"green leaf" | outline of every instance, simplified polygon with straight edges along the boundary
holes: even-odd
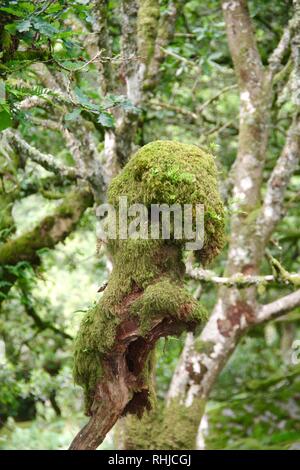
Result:
[[[63,10],[63,6],[57,3],[55,3],[51,5],[47,8],[47,13],[53,14],[59,12]]]
[[[43,35],[50,38],[51,37],[55,34],[58,33],[58,30],[49,23],[43,20],[39,19],[34,19],[33,25],[35,29],[41,33]]]
[[[83,93],[78,87],[75,87],[74,91],[78,101],[83,107],[88,108],[92,110],[97,111],[99,110],[99,105],[97,105],[90,101],[88,97],[85,95]]]
[[[0,11],[11,14],[18,17],[22,17],[26,16],[26,13],[23,11],[19,9],[10,7],[0,7]]]
[[[113,127],[114,125],[114,118],[112,114],[105,112],[101,112],[98,117],[97,122],[101,124],[104,127]]]
[[[65,121],[75,121],[79,116],[81,112],[81,109],[74,109],[72,112],[68,113],[64,116]]]
[[[127,99],[126,99],[120,103],[120,105],[125,111],[130,112],[137,114],[140,112],[139,108],[133,105],[131,101]]]
[[[4,28],[5,30],[6,31],[7,31],[12,34],[15,34],[17,31],[17,24],[15,23],[8,23],[10,24],[6,24]]]
[[[17,24],[17,31],[21,32],[25,32],[29,31],[32,25],[30,20],[24,20]]]
[[[35,9],[35,7],[34,2],[28,1],[24,1],[26,2],[21,2],[20,4],[20,8],[22,8],[22,9],[27,11],[25,12],[32,13]],[[16,3],[18,3],[17,1]]]
[[[3,109],[0,108],[0,131],[2,131],[12,125],[12,120],[10,112],[5,109],[1,108]]]

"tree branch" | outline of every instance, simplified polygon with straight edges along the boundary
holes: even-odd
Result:
[[[154,52],[148,67],[148,72],[145,87],[148,89],[153,89],[159,81],[160,75],[160,67],[166,54],[166,48],[173,38],[175,31],[175,23],[185,2],[181,0],[169,0],[169,2],[166,11],[160,15],[157,27],[157,33],[154,45]]]
[[[210,283],[222,286],[231,287],[243,288],[262,285],[271,284],[275,282],[279,284],[296,285],[300,285],[300,273],[287,273],[283,276],[273,274],[262,276],[264,275],[247,275],[240,273],[236,273],[231,276],[225,277],[217,276],[213,271],[205,270],[201,268],[193,268],[191,264],[187,262],[186,267],[186,272],[187,276],[205,283]]]
[[[29,144],[17,134],[10,130],[6,130],[5,132],[7,139],[20,153],[29,158],[33,161],[37,163],[47,170],[62,177],[74,180],[84,177],[81,172],[75,168],[65,166],[57,162],[54,156],[50,154],[45,154],[41,152],[37,149]]]
[[[91,206],[93,202],[93,198],[91,192],[86,188],[78,188],[68,194],[52,215],[47,216],[32,230],[14,239],[12,239],[0,246],[0,266],[15,265],[19,262],[25,261],[33,265],[39,264],[40,260],[38,250],[45,248],[53,248],[59,242],[64,240],[74,229],[87,207]]]
[[[197,113],[193,112],[188,109],[168,103],[163,102],[155,99],[151,99],[150,105],[152,105],[155,107],[161,108],[169,110],[186,117],[190,120],[194,122],[195,122],[199,121],[199,117]]]
[[[171,104],[172,103],[167,103],[153,99],[150,101],[150,105],[152,105],[156,107],[163,108],[170,110],[187,117],[192,121],[196,123],[199,121],[203,112],[210,104],[216,100],[222,95],[227,92],[238,87],[234,84],[224,88],[217,93],[200,106],[197,108],[196,112],[190,111],[189,109]]]
[[[227,267],[228,275],[243,271],[245,264],[251,265],[253,272],[258,269],[256,255],[258,250],[255,237],[249,237],[250,224],[245,222],[247,216],[255,211],[261,199],[261,189],[268,137],[268,123],[270,115],[270,86],[265,86],[263,65],[258,51],[246,0],[235,0],[227,1],[223,0],[222,5],[226,26],[229,46],[240,91],[240,114],[238,152],[234,165],[233,196],[235,203],[235,210],[231,218],[231,234]]]
[[[275,227],[282,217],[283,213],[284,198],[285,192],[291,177],[299,164],[300,156],[300,120],[296,120],[291,126],[287,134],[286,142],[281,155],[278,160],[272,172],[267,185],[267,189],[262,209],[257,221],[257,233],[264,242],[267,242]]]
[[[73,340],[73,337],[64,331],[58,328],[50,322],[42,319],[37,313],[33,305],[31,300],[28,295],[28,293],[24,285],[19,281],[19,287],[25,301],[22,302],[24,306],[26,314],[33,320],[34,324],[38,331],[43,331],[48,329],[61,336],[66,339]]]
[[[222,5],[226,26],[229,46],[240,88],[248,90],[250,94],[255,93],[258,84],[262,81],[263,75],[263,69],[261,59],[258,51],[254,34],[246,0],[222,0]],[[253,91],[251,89],[253,85]]]
[[[102,51],[107,58],[111,58],[111,50],[109,42],[109,35],[107,14],[108,6],[108,0],[94,0],[94,8],[93,10],[95,19],[92,25],[93,31],[95,33],[96,45],[98,52]],[[105,61],[98,61],[97,66],[99,74],[99,81],[102,91],[103,95],[104,95],[113,89],[114,76],[110,59]]]
[[[238,85],[234,84],[223,88],[223,89],[218,92],[213,96],[206,101],[198,108],[197,109],[197,114],[201,114],[210,104],[216,100],[221,96],[229,91],[230,91],[237,88],[237,86]]]
[[[268,304],[262,306],[258,311],[256,319],[256,323],[261,323],[267,321],[275,319],[297,307],[300,306],[300,289],[292,293],[280,298],[275,301]]]
[[[287,51],[290,44],[291,36],[290,26],[289,26],[287,27],[286,27],[280,40],[277,46],[269,58],[268,63],[269,61],[269,70],[270,78],[272,78],[279,72],[282,67],[282,61]]]

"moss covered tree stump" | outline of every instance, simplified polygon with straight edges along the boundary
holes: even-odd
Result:
[[[108,241],[108,248],[113,260],[114,268],[100,302],[88,312],[82,321],[75,345],[75,360],[74,373],[75,381],[84,388],[86,412],[90,417],[88,424],[79,432],[71,445],[70,449],[96,449],[118,418],[129,413],[139,416],[154,406],[154,393],[152,382],[154,364],[153,355],[155,344],[158,339],[170,335],[178,335],[185,330],[193,330],[206,319],[206,311],[183,286],[185,270],[183,260],[186,239],[176,240],[171,232],[171,239],[116,239]],[[157,141],[144,146],[132,157],[123,170],[111,183],[108,193],[108,200],[115,208],[118,214],[120,196],[127,196],[128,205],[142,202],[148,209],[153,204],[204,204],[204,245],[195,255],[204,265],[218,254],[224,242],[224,213],[217,187],[217,172],[213,157],[195,146],[166,141]]]

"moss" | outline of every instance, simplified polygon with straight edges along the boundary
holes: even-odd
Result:
[[[204,412],[205,402],[199,398],[194,398],[192,405],[190,406],[180,403],[179,398],[173,400],[166,408],[164,412],[163,426],[162,431],[158,438],[158,449],[171,449],[175,450],[180,449],[195,449],[196,443],[196,438],[200,420]]]
[[[139,55],[140,55],[145,63],[149,62],[152,56],[154,51],[155,39],[156,38],[160,9],[158,0],[140,0],[139,5],[137,26],[138,46]]]
[[[174,282],[172,282],[167,278],[148,286],[141,297],[134,301],[130,309],[133,315],[137,315],[140,319],[141,330],[145,333],[149,330],[149,325],[152,319],[161,316],[163,311],[164,316],[175,316],[180,320],[188,319],[192,321],[193,320],[199,323],[204,321],[207,318],[206,311],[202,305],[193,298],[191,294]]]
[[[127,196],[128,205],[135,203],[143,203],[149,208],[154,204],[160,204],[164,203],[170,205],[176,203],[181,205],[188,204],[204,204],[205,223],[204,246],[197,254],[203,264],[208,263],[213,257],[217,255],[224,244],[224,211],[217,187],[217,170],[213,157],[195,146],[168,141],[155,141],[143,147],[132,157],[123,170],[112,182],[109,189],[108,196],[109,201],[117,208],[120,195]]]
[[[111,352],[115,345],[117,329],[121,322],[131,317],[136,319],[142,336],[146,337],[154,318],[172,317],[186,323],[201,323],[206,317],[205,309],[183,288],[184,265],[182,260],[185,240],[174,240],[171,233],[171,240],[134,239],[130,238],[124,240],[119,238],[109,240],[107,246],[114,263],[114,268],[105,291],[99,303],[88,312],[81,325],[75,345],[74,377],[77,383],[83,386],[86,398],[87,410],[91,404],[96,383],[101,379],[103,355]],[[223,207],[218,194],[216,177],[217,173],[213,157],[205,153],[195,146],[166,141],[157,141],[145,146],[134,155],[121,172],[111,183],[108,192],[108,200],[119,213],[119,197],[127,196],[128,206],[134,203],[142,203],[149,207],[154,203],[203,204],[206,212],[205,227],[205,241],[203,249],[197,253],[203,262],[208,262],[219,252],[224,242],[224,218]],[[147,360],[137,383],[149,384],[147,389],[151,390],[150,376],[154,369]]]
[[[123,435],[118,436],[119,430],[117,426],[117,431],[115,436],[116,442],[120,439],[123,447],[127,450],[148,450],[158,449],[158,436],[162,433],[163,417],[163,407],[160,401],[155,408],[148,412],[145,412],[141,418],[132,415],[128,415],[122,424],[120,425],[124,427],[124,431]]]
[[[195,449],[197,433],[201,417],[204,411],[205,404],[203,400],[195,398],[191,406],[187,406],[180,402],[179,398],[173,401],[164,409],[161,402],[155,409],[145,413],[141,419],[131,416],[127,416],[125,426],[126,430],[125,441],[125,448],[128,450],[151,450],[155,449],[168,450],[190,450]]]
[[[97,382],[100,379],[102,370],[101,365],[104,352],[112,347],[115,339],[116,331],[119,321],[117,315],[111,315],[109,311],[106,311],[103,302],[90,309],[83,319],[75,342],[74,365],[74,378],[75,382],[84,388],[85,396],[85,403],[86,411],[88,411],[93,395],[94,390]]]
[[[198,337],[197,339],[196,337],[194,344],[194,348],[197,353],[204,353],[209,355],[213,350],[214,348],[214,343],[210,341],[204,341],[200,339],[200,337]]]
[[[12,213],[12,209],[14,201],[14,195],[11,195],[11,193],[4,193],[0,190],[0,211],[1,215],[0,222],[0,241],[5,240],[6,234],[10,234],[14,229],[15,225],[14,220]]]
[[[38,250],[44,248],[51,248],[60,241],[64,240],[76,225],[86,208],[92,204],[93,198],[91,194],[88,190],[83,189],[70,192],[65,198],[63,202],[58,206],[54,214],[46,217],[32,230],[14,239],[11,239],[0,247],[0,263],[4,265],[12,265],[16,264],[20,261],[27,261],[34,264],[39,261]]]

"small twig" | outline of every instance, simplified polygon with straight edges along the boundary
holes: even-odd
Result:
[[[201,268],[194,268],[190,262],[186,264],[186,272],[187,276],[193,279],[199,280],[202,282],[230,287],[247,288],[245,287],[264,285],[274,283],[298,286],[300,285],[300,273],[289,273],[285,271],[288,274],[284,276],[276,274],[266,275],[245,275],[242,273],[237,273],[229,277],[222,277],[217,275],[212,271],[205,270]]]
[[[170,56],[186,64],[191,66],[197,70],[201,73],[203,72],[201,67],[196,64],[191,60],[185,58],[174,52],[161,47],[161,49],[165,54]]]
[[[59,61],[52,56],[52,61],[62,69],[68,72],[73,73],[80,71],[90,64],[95,62],[101,55],[103,51],[101,50],[97,52],[95,56],[86,62],[82,65],[76,68],[72,69],[69,68],[60,63]]]
[[[210,98],[200,106],[197,110],[197,114],[202,113],[204,109],[208,107],[213,101],[217,100],[220,96],[229,91],[237,88],[237,84],[233,84],[224,88]]]

